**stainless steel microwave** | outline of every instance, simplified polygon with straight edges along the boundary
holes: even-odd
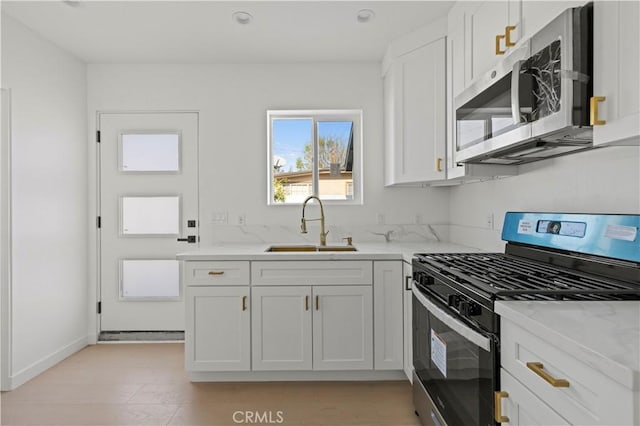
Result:
[[[592,130],[589,123],[589,102],[592,95],[593,45],[593,4],[566,10],[531,38],[523,42],[494,69],[475,80],[468,88],[455,98],[455,120],[456,144],[455,161],[460,162],[494,164],[521,164],[592,148]]]

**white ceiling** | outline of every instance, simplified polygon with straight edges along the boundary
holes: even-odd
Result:
[[[449,1],[170,1],[8,1],[2,0],[2,11],[88,63],[256,63],[321,62],[364,62],[379,61],[390,41],[446,15],[453,2]],[[253,23],[241,26],[230,17],[234,11],[245,11],[254,15]],[[356,21],[356,11],[367,8],[374,10],[376,15],[370,23],[362,24]]]

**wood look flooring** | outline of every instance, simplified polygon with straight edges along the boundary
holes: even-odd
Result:
[[[89,346],[14,391],[1,393],[0,425],[203,425],[207,426],[261,424],[347,426],[351,425],[386,426],[420,426],[414,411],[409,382],[278,382],[256,383],[191,383],[184,369],[183,344],[106,344]]]

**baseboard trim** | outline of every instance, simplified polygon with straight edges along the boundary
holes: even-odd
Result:
[[[13,375],[9,379],[9,390],[13,390],[35,377],[52,367],[66,358],[82,349],[88,345],[88,336],[83,336],[49,355],[37,361]]]
[[[188,372],[192,382],[251,382],[274,381],[388,381],[407,380],[403,370],[381,370],[377,371],[373,370],[352,370],[348,371],[261,371],[239,372]]]

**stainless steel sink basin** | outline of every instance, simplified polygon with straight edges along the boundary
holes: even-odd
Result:
[[[353,252],[357,251],[356,247],[347,245],[335,246],[326,246],[304,245],[274,245],[267,248],[266,252]]]

